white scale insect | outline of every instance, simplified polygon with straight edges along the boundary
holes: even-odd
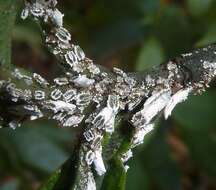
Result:
[[[95,157],[93,162],[94,166],[95,169],[98,175],[100,176],[106,173],[106,169],[103,161],[102,154],[102,147],[99,148],[99,149],[95,151]]]
[[[14,71],[12,73],[13,76],[18,79],[22,79],[23,77],[24,76],[20,73],[19,69],[14,69]]]
[[[24,82],[28,85],[32,85],[33,83],[32,78],[28,76],[24,75],[23,74],[23,78],[22,78]]]
[[[74,113],[76,109],[76,105],[69,103],[59,100],[54,101],[50,100],[49,100],[45,102],[44,106],[48,109],[53,110],[54,113],[62,112],[66,112],[68,114],[72,114]]]
[[[30,116],[30,120],[35,120],[39,118],[43,117],[43,113],[41,111],[38,107],[39,106],[33,105],[24,105],[23,108],[27,110],[28,110],[28,114],[32,114]]]
[[[71,41],[71,36],[67,29],[66,29],[62,27],[61,27],[57,29],[56,34],[55,34],[58,39],[62,42],[65,43],[69,43],[70,39]]]
[[[67,78],[65,77],[60,77],[62,78],[58,78],[54,79],[54,83],[60,86],[69,84],[69,82]]]
[[[11,94],[14,98],[18,98],[22,96],[23,92],[21,89],[13,88],[15,89],[11,89]]]
[[[95,135],[92,130],[93,129],[90,129],[86,131],[83,133],[83,135],[85,138],[87,142],[89,142],[93,140],[94,140],[95,136]]]
[[[30,100],[32,98],[32,94],[31,90],[27,89],[25,89],[23,93],[23,99],[26,101]]]
[[[56,9],[53,11],[52,11],[51,15],[52,13],[51,18],[53,22],[56,26],[61,27],[63,26],[63,20],[64,14],[63,14],[57,9]]]
[[[82,94],[78,94],[76,97],[76,101],[77,105],[84,106],[89,104],[91,100],[91,95],[86,93],[80,93]]]
[[[103,161],[101,153],[102,151],[101,142],[103,137],[99,134],[95,136],[94,136],[93,132],[88,130],[84,134],[84,136],[89,143],[91,141],[90,146],[92,150],[89,150],[86,154],[86,161],[89,166],[93,163],[94,163],[95,170],[97,171],[98,175],[103,175],[106,171]],[[108,128],[111,133],[114,129],[114,122],[115,116],[117,113],[119,109],[119,100],[118,96],[114,95],[110,95],[108,98],[107,103],[107,107],[103,108],[99,114],[93,119],[92,123],[96,128],[101,129],[105,127],[105,129]],[[112,130],[110,130],[110,125],[112,125]]]
[[[40,7],[36,5],[36,6],[31,8],[30,10],[32,15],[36,17],[42,17],[44,13],[44,12],[43,8]]]
[[[14,77],[20,80],[20,79],[24,80],[24,81],[27,85],[31,85],[33,82],[31,77],[24,75],[18,70],[20,69],[15,69],[13,73],[12,73]]]
[[[75,115],[68,115],[66,119],[64,118],[63,126],[66,127],[77,127],[83,119],[85,117],[82,115],[79,116]]]
[[[9,83],[6,87],[6,89],[10,94],[12,97],[12,99],[10,99],[14,102],[17,102],[19,98],[20,97],[21,97],[23,93],[22,90],[16,88],[16,87],[14,83]]]
[[[133,157],[133,154],[130,148],[126,153],[122,154],[121,159],[122,162],[125,163],[132,157]]]
[[[108,128],[108,131],[106,132],[112,132],[113,128],[114,123],[114,119],[118,111],[119,107],[119,101],[118,96],[114,95],[109,95],[107,102],[107,107],[103,108],[95,118],[92,122],[94,126],[95,127],[101,129],[105,127],[106,128]],[[111,128],[112,130],[110,130]]]
[[[93,133],[92,129],[89,130],[84,133],[84,135],[85,139],[89,142],[92,141],[92,143],[90,145],[91,149],[86,153],[85,160],[88,165],[94,164],[94,167],[98,175],[103,175],[106,171],[106,169],[103,161],[102,154],[102,150],[101,141],[103,137],[101,136],[103,135],[95,134]]]
[[[41,100],[45,99],[45,92],[40,90],[36,90],[38,91],[35,91],[34,96],[35,99],[37,100]]]
[[[21,19],[25,20],[29,15],[29,8],[27,7],[23,9],[21,13]]]
[[[32,115],[31,118],[32,116],[31,121],[33,117],[34,116],[38,116],[36,117],[41,116],[42,118],[42,114],[38,107],[34,105],[24,105],[24,107],[23,108],[27,110],[28,110],[28,113],[29,111]]]
[[[170,116],[172,111],[178,103],[180,103],[186,100],[189,94],[192,90],[192,88],[185,88],[187,89],[182,89],[175,93],[171,98],[171,99],[166,106],[166,108],[164,110],[164,116],[166,120],[169,116]]]
[[[58,89],[54,89],[51,93],[50,95],[53,100],[59,100],[61,98],[62,94],[62,92]]]
[[[190,88],[185,88],[187,89],[182,89],[177,92],[176,92],[172,97],[170,92],[166,90],[154,94],[145,102],[144,107],[145,108],[136,114],[135,114],[132,120],[133,124],[137,127],[136,132],[133,138],[133,142],[134,146],[141,144],[143,142],[144,136],[152,130],[153,130],[153,124],[149,123],[155,115],[164,109],[164,116],[166,120],[169,116],[170,116],[172,111],[177,104],[182,102],[186,100],[188,96],[192,89]],[[137,120],[136,119],[139,115],[143,118],[145,122],[144,123],[140,121],[142,119],[141,118]]]
[[[34,111],[35,110],[35,106],[31,105],[24,105],[24,109],[28,110],[29,111]]]
[[[73,83],[77,86],[81,87],[86,88],[92,85],[93,83],[94,85],[95,80],[94,79],[90,79],[85,75],[80,75],[75,79],[74,78]]]
[[[93,162],[95,158],[95,153],[91,150],[90,150],[86,153],[85,158],[85,160],[88,165],[91,165]]]
[[[144,104],[143,109],[135,114],[132,119],[132,123],[137,127],[142,127],[142,125],[146,125],[149,124],[152,119],[162,110],[163,110],[166,105],[167,105],[171,98],[171,92],[169,89],[167,89],[163,90],[158,92],[156,92],[149,98],[148,98]],[[139,119],[137,121],[137,118],[141,118]]]
[[[62,123],[64,119],[67,115],[68,114],[63,112],[59,112],[57,113],[51,118],[58,121]]]
[[[40,75],[36,73],[33,73],[33,77],[36,82],[43,86],[47,87],[49,84],[46,80],[47,79],[45,79]]]
[[[74,52],[73,51],[69,51],[64,55],[66,56],[64,56],[67,63],[72,67],[77,63],[78,63],[78,59]]]
[[[91,63],[88,64],[88,68],[89,72],[95,75],[100,73],[100,71],[99,67],[98,67],[91,62]]]
[[[8,92],[13,91],[11,90],[15,89],[15,87],[16,87],[14,83],[9,83],[8,85],[7,83],[6,89]]]
[[[77,190],[79,189],[82,190],[80,189],[85,190],[96,190],[96,183],[94,178],[94,174],[93,176],[92,172],[88,172],[87,175],[85,183],[86,183],[84,187],[75,189]]]
[[[63,94],[63,98],[66,102],[70,102],[75,99],[76,93],[77,93],[75,89],[71,89],[69,90],[68,90]]]
[[[78,59],[78,61],[81,61],[85,59],[85,54],[83,50],[82,50],[80,46],[76,45],[75,47],[74,45],[74,50],[75,54]]]
[[[153,130],[154,126],[153,124],[148,124],[146,125],[141,127],[141,126],[137,129],[135,130],[137,130],[134,135],[132,141],[133,147],[137,146],[143,143],[144,138],[146,134],[147,134]]]
[[[99,134],[96,134],[95,137],[91,143],[90,146],[93,150],[96,150],[100,148],[101,144],[101,143],[103,136]]]
[[[12,121],[9,123],[9,127],[15,130],[16,128],[21,126],[21,124],[16,121]]]

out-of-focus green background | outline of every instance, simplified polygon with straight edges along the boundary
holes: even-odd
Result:
[[[74,42],[80,44],[88,56],[98,63],[110,68],[116,66],[128,71],[142,71],[194,48],[216,42],[216,0],[63,0],[59,1],[59,7],[65,14],[65,24],[72,34]],[[127,190],[216,190],[216,90],[213,83],[211,88],[201,96],[190,97],[188,101],[178,106],[171,118],[167,121],[161,120],[154,131],[145,138],[145,143],[134,151],[134,156],[129,163],[127,183]],[[76,130],[57,127],[56,123],[41,120],[33,123],[27,123],[22,127],[14,131],[10,129],[0,129],[0,190],[35,189],[69,157]],[[17,65],[40,73],[47,78],[51,78],[59,73],[56,61],[48,52],[42,44],[40,32],[36,24],[29,20],[21,21],[18,14],[16,26],[13,32],[13,47],[12,62]]]

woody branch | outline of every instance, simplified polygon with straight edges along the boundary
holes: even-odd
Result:
[[[119,120],[125,120],[133,126],[128,143],[127,148],[119,153],[120,160],[125,164],[131,155],[131,148],[135,147],[143,142],[145,134],[152,130],[155,118],[162,112],[167,119],[177,104],[187,99],[189,94],[198,94],[205,90],[216,75],[216,46],[215,44],[183,54],[176,58],[164,63],[148,72],[144,73],[126,73],[116,67],[110,70],[98,65],[94,64],[92,60],[86,57],[82,49],[77,45],[71,43],[71,36],[68,30],[63,27],[63,14],[56,8],[57,0],[52,0],[46,1],[40,0],[30,2],[26,2],[21,17],[25,19],[30,16],[40,23],[44,39],[44,43],[57,59],[59,64],[65,73],[61,76],[49,82],[38,74],[27,75],[16,69],[12,71],[0,67],[0,125],[7,126],[14,128],[14,129],[26,120],[33,120],[42,117],[55,120],[62,126],[67,127],[78,127],[80,131],[78,158],[79,162],[78,167],[78,171],[80,175],[79,182],[76,184],[77,188],[84,189],[91,188],[96,186],[91,166],[94,165],[94,168],[99,176],[106,172],[106,168],[103,160],[108,160],[102,156],[103,152],[113,152],[113,147],[108,143],[104,146],[103,139],[105,134],[110,135],[110,141],[116,136]],[[118,126],[124,128],[123,123]],[[114,148],[119,149],[120,145]],[[118,136],[123,139],[123,135]]]

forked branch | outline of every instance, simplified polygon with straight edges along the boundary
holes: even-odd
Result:
[[[63,28],[63,14],[56,8],[57,0],[35,0],[37,1],[27,2],[21,16],[24,20],[29,16],[38,21],[42,29],[44,39],[44,43],[57,59],[64,72],[63,76],[61,76],[49,82],[38,74],[26,75],[19,70],[10,71],[0,67],[0,124],[5,127],[8,126],[14,129],[24,121],[37,119],[42,117],[55,120],[62,126],[67,127],[79,127],[81,136],[80,137],[76,160],[78,174],[76,178],[77,182],[73,184],[74,189],[96,189],[96,183],[94,179],[105,174],[110,161],[117,160],[121,162],[123,167],[132,154],[130,149],[142,143],[145,135],[153,129],[155,118],[162,113],[166,119],[170,116],[172,111],[177,104],[187,99],[188,95],[200,93],[205,89],[214,78],[216,74],[216,45],[212,45],[192,51],[191,53],[183,54],[176,58],[164,63],[148,72],[144,73],[126,73],[117,68],[109,70],[98,65],[94,64],[92,60],[86,57],[82,49],[77,45],[71,43],[71,36],[67,29]],[[129,133],[125,135],[119,131],[125,128]],[[125,122],[133,126],[126,128]],[[121,149],[123,143],[128,144]],[[94,169],[97,174],[92,174]]]

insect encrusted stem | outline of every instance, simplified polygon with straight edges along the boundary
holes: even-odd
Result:
[[[155,118],[163,112],[166,119],[171,115],[172,111],[178,103],[186,100],[189,94],[198,94],[204,91],[211,81],[215,78],[216,72],[216,45],[214,44],[193,51],[166,62],[146,73],[126,73],[120,69],[116,68],[109,70],[101,66],[94,64],[92,60],[86,57],[85,53],[78,45],[71,43],[71,36],[69,32],[63,25],[63,14],[56,8],[57,0],[34,0],[36,1],[25,1],[25,7],[22,12],[21,17],[25,20],[28,16],[40,22],[44,38],[44,43],[57,59],[59,64],[64,70],[64,75],[60,76],[49,82],[39,74],[35,73],[27,75],[19,69],[11,71],[0,67],[0,125],[4,126],[8,126],[14,129],[26,120],[34,120],[43,117],[57,121],[60,126],[67,127],[78,127],[81,131],[79,151],[78,181],[74,185],[74,189],[96,189],[96,185],[95,176],[93,170],[95,170],[97,176],[103,176],[106,172],[109,160],[113,160],[115,155],[119,157],[126,170],[128,169],[127,162],[132,155],[131,149],[142,143],[145,135],[153,129]],[[134,127],[129,134],[125,135],[120,133],[124,125],[117,126],[122,120]],[[104,156],[109,152],[118,152],[106,159],[104,164]],[[121,149],[123,143],[127,143],[126,149]],[[106,136],[106,142],[103,140]]]

